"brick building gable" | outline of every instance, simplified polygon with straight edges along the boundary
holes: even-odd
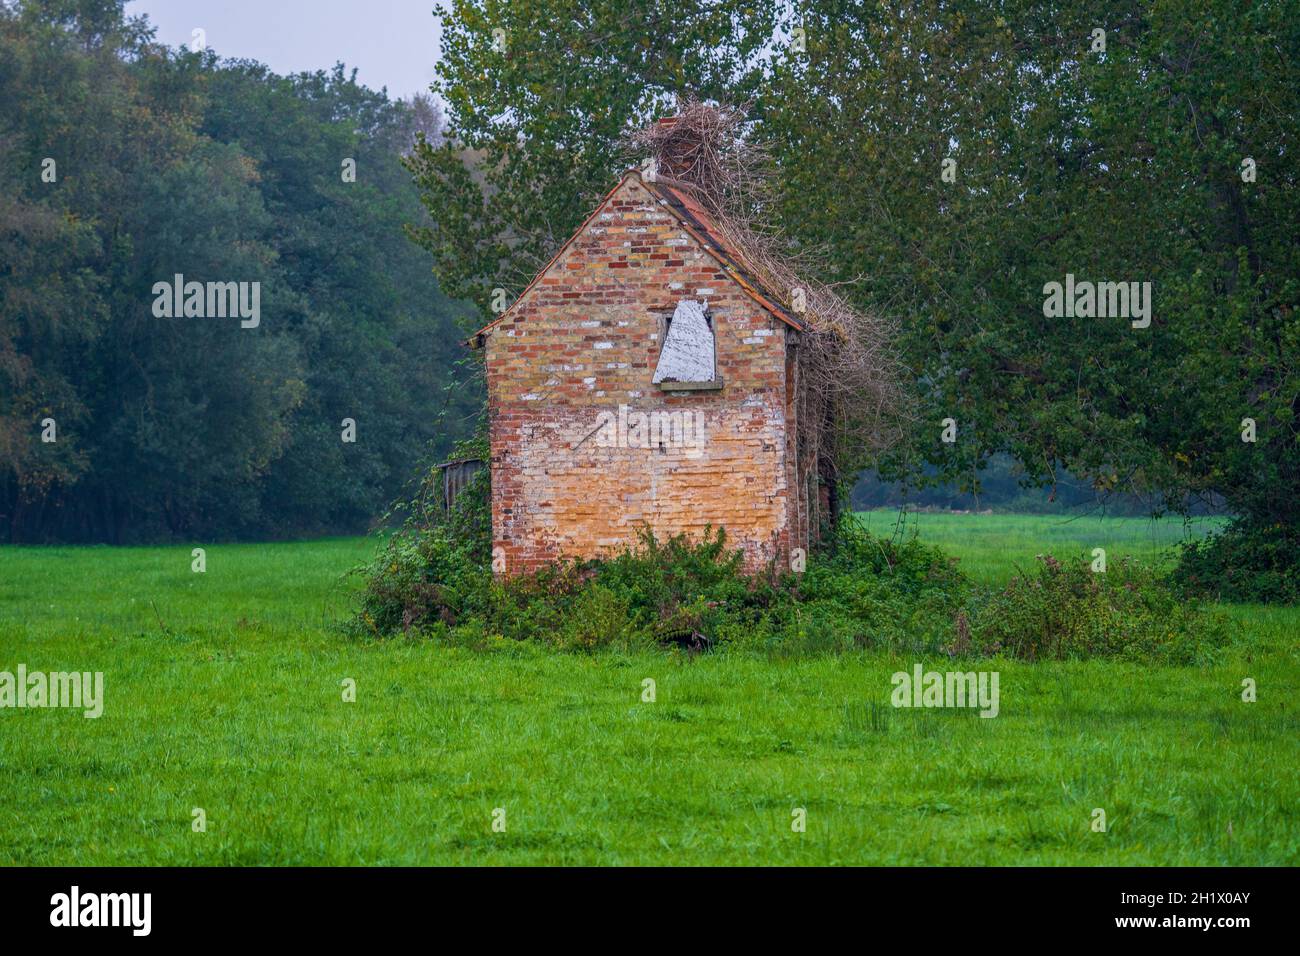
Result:
[[[679,533],[697,537],[708,527],[722,527],[754,568],[806,545],[806,529],[796,488],[791,348],[795,321],[744,278],[739,266],[665,199],[661,187],[628,173],[504,315],[477,334],[487,354],[494,541],[504,574],[526,573],[564,556],[591,557],[634,545],[643,527],[662,537]],[[706,304],[716,347],[717,387],[683,390],[652,382],[668,321],[685,299]]]

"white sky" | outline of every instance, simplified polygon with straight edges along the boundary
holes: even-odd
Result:
[[[157,30],[157,40],[171,46],[188,45],[195,27],[205,30],[207,46],[221,56],[257,59],[281,74],[329,68],[338,60],[358,69],[358,81],[374,89],[386,86],[392,99],[427,91],[438,53],[439,23],[432,12],[437,0],[129,0],[125,8],[129,17],[144,14]]]

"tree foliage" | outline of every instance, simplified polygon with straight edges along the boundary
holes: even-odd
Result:
[[[0,8],[0,532],[13,540],[63,539],[119,542],[180,535],[227,536],[359,530],[391,500],[422,459],[446,449],[467,427],[478,401],[472,388],[450,388],[459,353],[455,304],[441,294],[421,252],[403,236],[403,225],[423,215],[399,155],[429,123],[427,103],[416,109],[360,86],[343,68],[282,78],[261,65],[161,47],[144,20],[125,18],[120,0],[30,0]],[[260,282],[261,322],[255,329],[221,318],[157,318],[152,311],[154,284],[179,274],[196,281]],[[356,442],[341,441],[344,418],[356,421]],[[41,421],[54,419],[56,441],[43,441]],[[343,161],[356,162],[356,181],[344,181]]]
[[[1097,488],[1144,490],[1178,511],[1202,497],[1222,497],[1241,514],[1300,522],[1294,491],[1300,484],[1297,274],[1295,152],[1300,101],[1292,78],[1300,36],[1291,4],[1167,3],[1142,14],[1117,13],[1111,4],[1004,3],[988,9],[920,0],[895,8],[817,2],[799,5],[809,44],[808,57],[778,63],[767,92],[764,129],[780,143],[788,176],[786,220],[838,250],[842,277],[862,276],[861,295],[904,316],[904,351],[916,374],[921,428],[884,463],[895,474],[914,473],[926,462],[971,484],[993,453],[1010,451],[1033,479],[1050,482],[1061,465],[1091,478]],[[1069,274],[1083,281],[1150,281],[1154,300],[1150,328],[1134,328],[1126,318],[1046,318],[1043,286]],[[959,440],[941,442],[941,420],[957,420]],[[1257,443],[1241,441],[1245,418],[1257,422]],[[940,177],[947,158],[956,162],[955,183]],[[1247,157],[1258,166],[1256,181],[1242,181]],[[1105,52],[1094,49],[1098,29],[1105,30]]]
[[[678,90],[694,90],[706,96],[741,95],[758,81],[757,62],[776,16],[763,5],[734,0],[684,5],[656,0],[450,0],[445,9],[435,90],[446,100],[451,134],[442,145],[419,144],[408,161],[431,219],[414,234],[433,255],[437,272],[448,293],[471,299],[486,310],[493,287],[518,293],[612,185],[611,172],[620,165],[620,137],[665,108]]]

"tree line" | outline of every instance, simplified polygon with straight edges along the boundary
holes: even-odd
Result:
[[[362,86],[343,68],[279,77],[263,65],[159,45],[145,19],[125,16],[121,0],[25,0],[0,5],[0,539],[126,542],[186,537],[280,536],[364,530],[418,470],[472,430],[482,395],[459,365],[465,308],[442,293],[425,257],[404,233],[425,215],[400,158],[420,131],[438,136],[430,101],[399,102]],[[210,297],[189,298],[190,285],[244,292],[243,306],[257,305],[258,320],[206,311]],[[160,283],[178,283],[178,311],[158,308]]]

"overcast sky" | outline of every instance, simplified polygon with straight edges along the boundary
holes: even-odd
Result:
[[[438,22],[431,13],[436,0],[129,0],[126,7],[129,16],[144,14],[157,29],[157,39],[171,47],[189,43],[195,27],[205,30],[207,45],[223,57],[251,58],[266,63],[279,74],[330,68],[337,60],[359,69],[358,81],[375,89],[386,86],[391,97],[398,98],[427,90],[438,53]]]

